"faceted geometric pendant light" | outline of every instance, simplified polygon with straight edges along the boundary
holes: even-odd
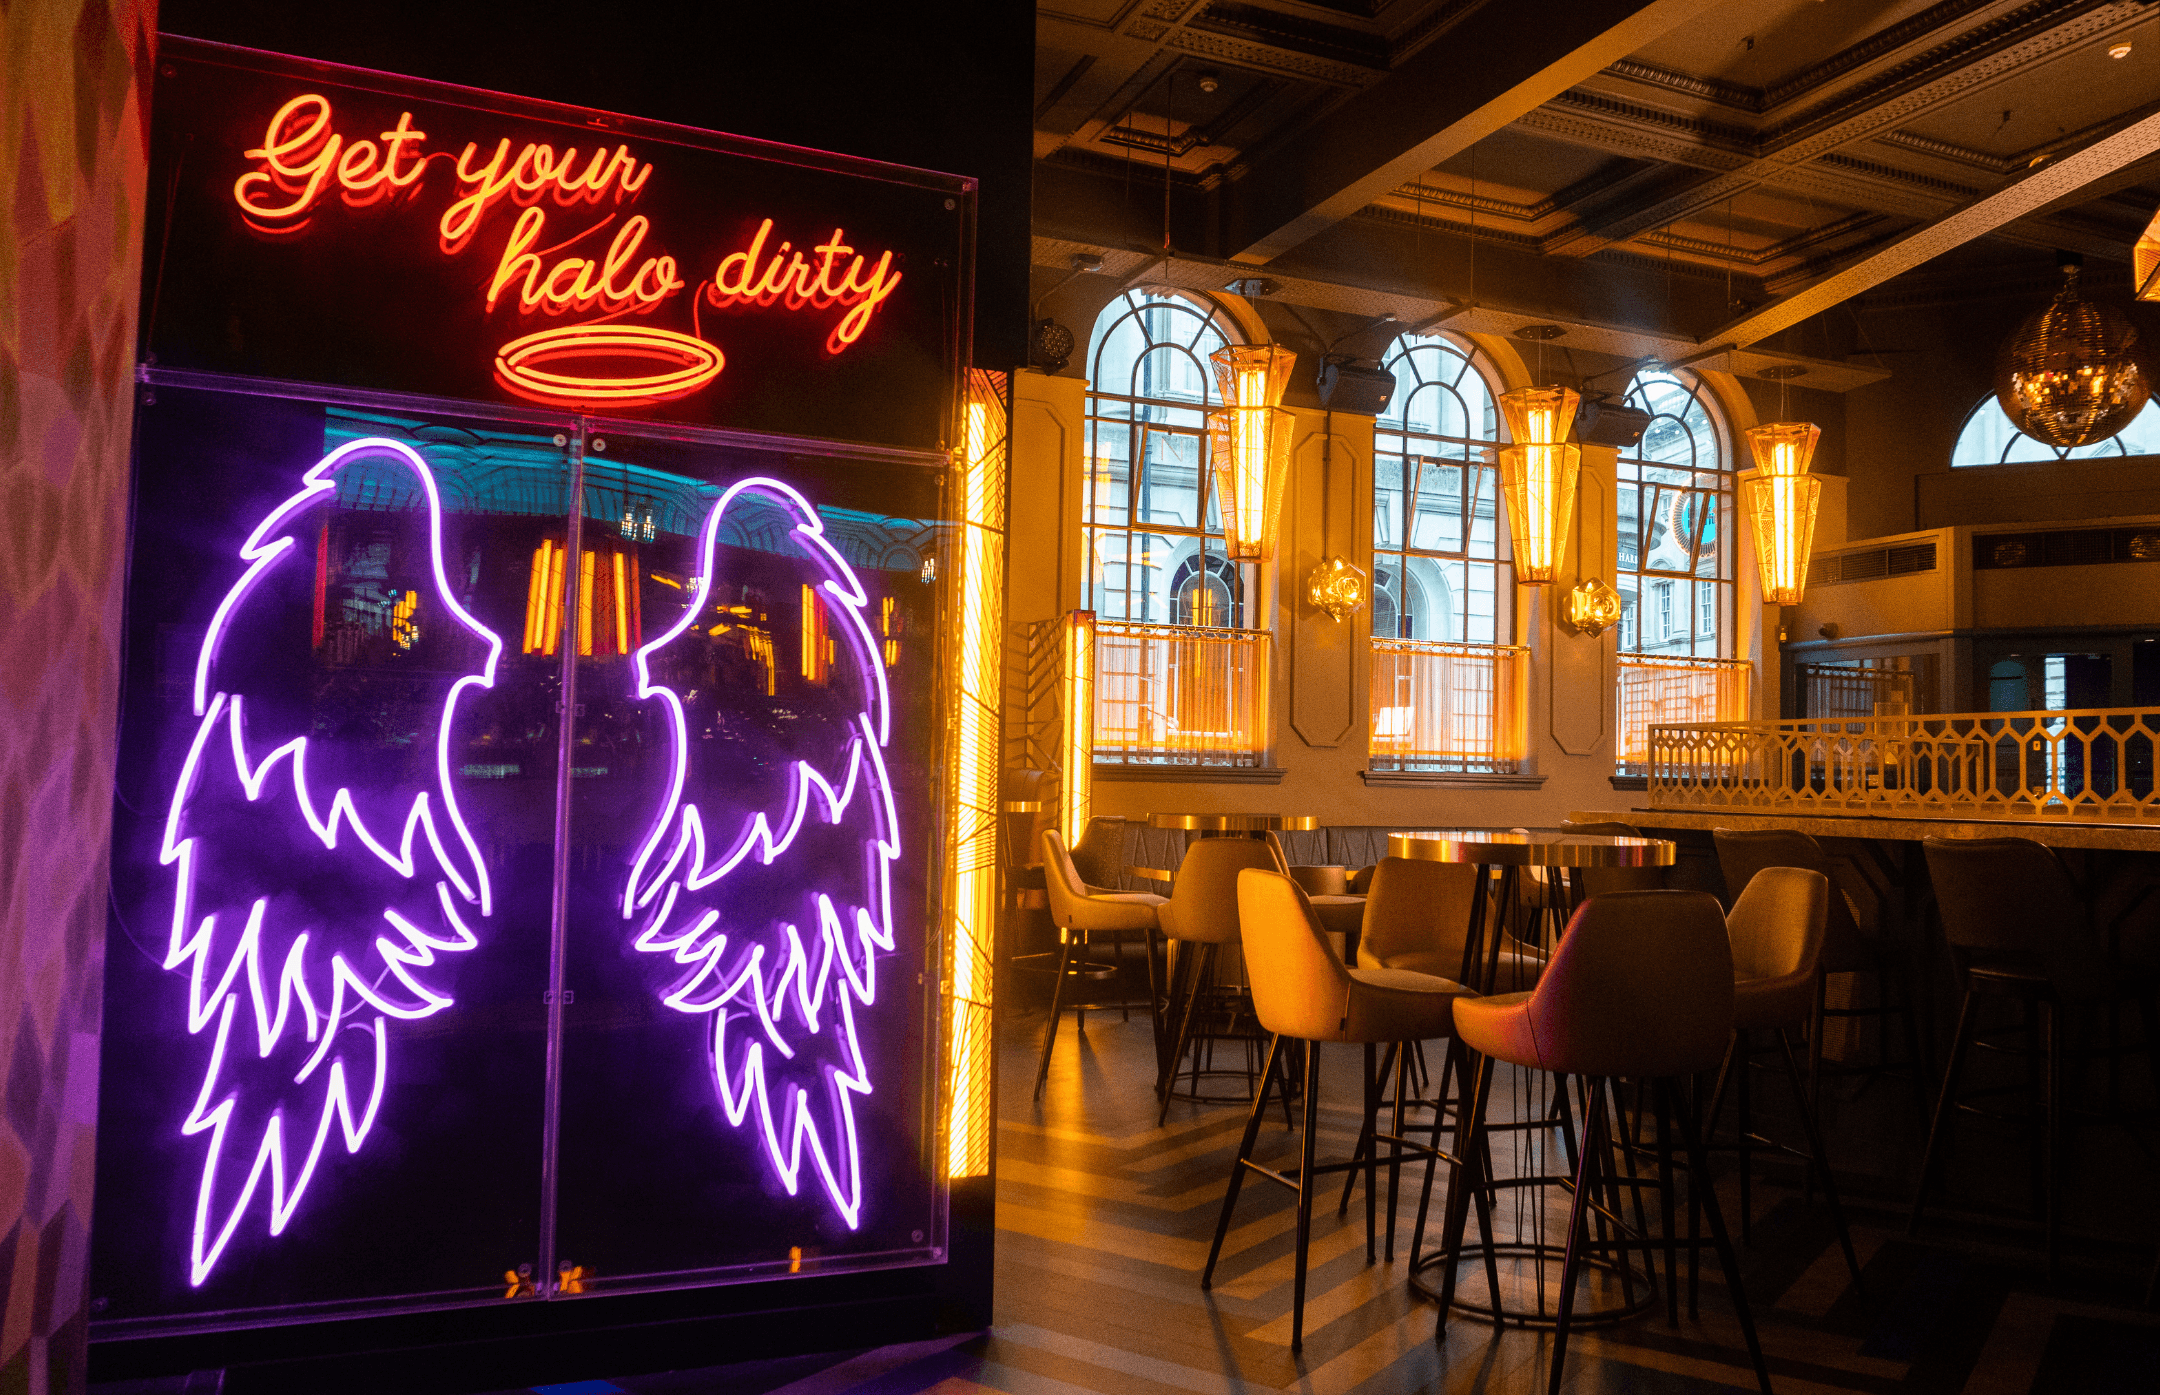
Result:
[[[1515,581],[1538,586],[1555,581],[1560,552],[1571,520],[1580,467],[1580,447],[1565,443],[1580,399],[1574,391],[1560,387],[1518,389],[1500,395],[1499,401],[1515,443],[1500,450],[1500,486],[1505,499],[1514,554]]]
[[[1224,527],[1227,557],[1235,561],[1264,561],[1274,555],[1286,479],[1293,413],[1279,406],[1296,354],[1273,345],[1229,346],[1211,355],[1223,408],[1208,414],[1214,479]]]
[[[1784,605],[1798,604],[1802,598],[1822,485],[1808,474],[1820,429],[1811,423],[1782,422],[1760,425],[1745,432],[1759,474],[1744,484],[1745,508],[1753,523],[1764,603]]]
[[[2058,447],[2079,447],[2102,441],[2120,432],[2142,410],[2150,395],[2150,383],[2137,357],[2138,333],[2119,309],[2085,300],[2078,290],[2078,266],[2064,265],[2064,285],[2049,305],[2029,318],[2001,349],[1996,368],[1996,396],[2014,427],[2033,439]]]

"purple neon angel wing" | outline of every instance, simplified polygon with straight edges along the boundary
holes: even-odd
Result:
[[[719,1101],[730,1125],[748,1131],[787,1192],[798,1195],[808,1173],[849,1229],[861,1225],[863,1198],[855,1108],[874,1086],[863,1028],[877,994],[879,960],[893,949],[890,876],[899,852],[898,827],[886,765],[890,715],[882,652],[872,633],[864,585],[828,540],[818,514],[799,493],[775,480],[756,478],[735,484],[704,521],[695,596],[679,622],[636,653],[638,698],[661,705],[670,776],[659,817],[638,851],[619,903],[639,950],[662,958],[655,989],[671,1009],[707,1018],[707,1052]],[[733,564],[718,551],[748,514],[765,520],[762,558],[823,614],[834,651],[831,669],[789,696],[768,727],[738,722],[729,741],[664,656],[671,645],[712,617],[711,598],[746,554],[732,547]]]
[[[502,642],[461,606],[445,572],[442,504],[431,469],[409,445],[374,437],[342,445],[303,475],[300,489],[259,523],[239,554],[245,568],[216,608],[193,673],[194,732],[168,808],[159,855],[173,873],[172,919],[164,966],[186,980],[186,1026],[203,1053],[201,1085],[180,1126],[202,1149],[189,1259],[191,1283],[203,1284],[254,1207],[271,1235],[283,1234],[332,1148],[357,1154],[379,1122],[396,1022],[430,1017],[450,1006],[443,957],[471,949],[492,902],[487,870],[449,781],[450,731],[462,699],[493,684]],[[314,680],[291,665],[277,598],[290,599],[344,469],[363,462],[379,474],[409,472],[425,509],[427,568],[411,613],[431,624],[455,622],[450,651],[464,656],[461,675],[425,694],[418,720],[429,742],[401,764],[321,740],[322,715],[291,689]]]

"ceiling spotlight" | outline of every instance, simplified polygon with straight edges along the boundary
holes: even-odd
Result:
[[[1226,284],[1225,289],[1228,293],[1247,298],[1265,297],[1276,293],[1280,288],[1280,284],[1271,278],[1259,277],[1247,277],[1233,280]]]
[[[1198,85],[1201,92],[1205,94],[1212,94],[1218,90],[1220,85],[1220,74],[1213,70],[1204,70],[1198,76]]]
[[[2130,42],[2125,41],[2109,46],[2108,53],[2111,58],[2118,60],[2128,57],[2134,49]]]

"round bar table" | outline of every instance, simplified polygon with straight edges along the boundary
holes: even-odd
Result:
[[[1388,837],[1391,857],[1470,864],[1478,869],[1459,981],[1488,993],[1515,988],[1499,982],[1505,922],[1492,923],[1487,904],[1511,905],[1522,867],[1568,869],[1672,866],[1677,844],[1667,840],[1534,829],[1462,829],[1394,832]],[[1427,1274],[1458,1262],[1459,1255],[1444,1248],[1427,1251],[1412,1265],[1411,1284],[1421,1294],[1471,1316],[1501,1319],[1532,1327],[1552,1327],[1557,1315],[1545,1298],[1544,1267],[1564,1259],[1564,1247],[1544,1240],[1545,1188],[1571,1182],[1573,1176],[1547,1172],[1531,1147],[1533,1136],[1558,1126],[1571,1161],[1576,1148],[1565,1082],[1554,1090],[1549,1113],[1526,1097],[1523,1119],[1488,1126],[1495,1132],[1515,1132],[1525,1141],[1518,1154],[1531,1163],[1512,1178],[1479,1178],[1480,1189],[1522,1189],[1533,1228],[1528,1238],[1492,1242],[1495,1256],[1525,1261],[1536,1297],[1534,1310],[1508,1306],[1497,1287],[1485,1305],[1474,1305],[1459,1292],[1444,1301],[1438,1281]],[[1610,1325],[1645,1311],[1655,1298],[1648,1274],[1638,1275],[1621,1249],[1615,1258],[1588,1256],[1592,1266],[1617,1275],[1622,1300],[1572,1315],[1573,1325]],[[1610,1198],[1611,1221],[1618,1222],[1618,1188]],[[1435,1106],[1435,1142],[1437,1146],[1441,1107]],[[1488,1283],[1497,1283],[1497,1271],[1488,1270]]]

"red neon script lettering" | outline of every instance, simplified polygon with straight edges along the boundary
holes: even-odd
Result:
[[[858,340],[875,311],[898,288],[903,276],[892,268],[892,253],[888,250],[866,266],[866,257],[856,254],[844,272],[839,271],[840,259],[855,252],[844,241],[844,230],[835,228],[830,239],[811,249],[816,255],[814,263],[784,240],[759,268],[774,221],[764,219],[747,248],[722,257],[706,293],[715,305],[750,303],[768,305],[784,300],[789,309],[838,305],[850,307],[829,336],[826,349],[835,355]]]
[[[507,192],[537,198],[552,186],[562,202],[597,201],[612,185],[623,198],[637,193],[650,177],[653,166],[639,163],[623,145],[611,152],[596,150],[581,175],[574,169],[578,151],[568,147],[558,159],[551,145],[527,142],[512,161],[510,157],[511,142],[503,137],[486,165],[473,165],[478,146],[469,142],[457,160],[457,177],[461,196],[445,211],[439,227],[445,246],[459,246],[477,227],[486,210]]]
[[[521,310],[582,310],[598,304],[612,309],[631,304],[651,306],[684,286],[671,256],[647,257],[625,284],[618,284],[617,275],[632,261],[650,225],[643,215],[632,216],[621,227],[600,261],[568,256],[544,273],[540,255],[529,250],[542,234],[546,215],[538,206],[523,210],[513,227],[488,290],[485,307],[491,312],[507,286],[522,278],[519,302]]]
[[[274,224],[305,215],[334,180],[348,194],[366,194],[408,187],[421,177],[425,162],[416,156],[407,160],[407,147],[424,141],[427,133],[411,129],[411,112],[402,113],[395,129],[380,133],[380,142],[362,139],[349,144],[332,130],[333,110],[328,98],[311,92],[291,99],[270,119],[260,146],[244,152],[247,159],[263,161],[263,167],[241,175],[232,189],[237,204],[253,220]],[[266,201],[274,192],[289,200],[281,205]]]

